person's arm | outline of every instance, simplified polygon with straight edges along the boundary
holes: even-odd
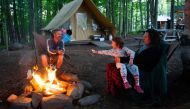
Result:
[[[121,54],[119,50],[111,49],[109,50],[103,50],[95,51],[97,50],[92,50],[92,52],[96,54],[107,55],[117,57],[122,57],[123,56],[122,52]]]
[[[53,54],[53,55],[57,54],[57,50],[54,50],[53,48],[53,44],[52,44],[50,39],[47,39],[47,50],[49,54]]]
[[[133,65],[133,58],[134,60],[135,52],[134,51],[126,47],[123,48],[123,49],[127,54],[129,57],[129,64],[132,65]]]

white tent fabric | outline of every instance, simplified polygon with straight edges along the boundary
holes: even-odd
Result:
[[[63,6],[62,8],[57,14],[46,27],[41,30],[53,30],[59,28],[67,21],[68,21],[71,16],[77,11],[81,4],[82,4],[83,0],[75,0]]]

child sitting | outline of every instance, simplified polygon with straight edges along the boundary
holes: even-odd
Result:
[[[119,70],[120,68],[120,73],[124,84],[124,88],[127,89],[131,88],[131,86],[128,81],[127,78],[127,67],[128,69],[132,74],[134,78],[135,82],[135,84],[134,89],[139,93],[143,93],[143,91],[140,86],[139,81],[139,70],[137,66],[133,64],[133,60],[134,58],[135,52],[130,49],[126,47],[123,47],[124,43],[121,37],[116,37],[112,39],[112,49],[108,50],[104,50],[98,51],[92,49],[92,52],[96,54],[100,54],[114,56],[115,58],[116,66]],[[125,64],[127,63],[120,63],[120,57],[129,57],[129,63]]]

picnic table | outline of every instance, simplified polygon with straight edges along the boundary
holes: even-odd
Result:
[[[139,47],[142,46],[140,45],[143,40],[143,37],[132,37],[136,40],[139,41],[138,44]]]
[[[183,32],[181,30],[177,29],[157,29],[157,31],[161,33],[161,36],[164,41],[168,42],[172,42],[180,39],[181,35],[180,37],[180,32]]]

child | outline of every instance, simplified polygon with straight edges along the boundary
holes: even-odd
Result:
[[[69,43],[71,40],[72,31],[69,29],[62,29],[62,35],[63,33],[62,37],[62,41],[65,43]]]
[[[139,71],[137,66],[133,64],[133,60],[134,58],[135,52],[126,47],[123,47],[124,43],[121,37],[116,37],[112,39],[112,48],[114,49],[106,50],[97,51],[92,49],[92,52],[96,54],[100,54],[113,56],[115,57],[116,67],[121,70],[120,71],[121,76],[124,83],[124,88],[127,89],[131,88],[131,86],[128,81],[127,78],[127,67],[128,69],[132,74],[135,80],[135,84],[134,89],[139,93],[143,93],[143,91],[140,86],[139,81]],[[129,62],[128,64],[122,63],[120,63],[120,57],[126,57],[128,56],[129,58]]]

